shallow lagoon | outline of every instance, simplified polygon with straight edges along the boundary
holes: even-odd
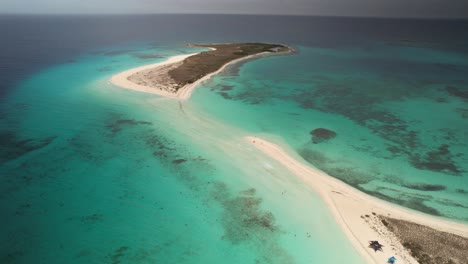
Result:
[[[48,263],[103,263],[155,263],[227,263],[251,262],[260,263],[305,263],[314,260],[335,263],[346,261],[360,263],[361,258],[345,237],[319,198],[298,180],[273,161],[263,156],[243,139],[245,131],[213,117],[211,113],[203,111],[197,103],[175,101],[125,90],[110,85],[106,80],[117,71],[148,62],[125,52],[110,55],[106,52],[80,57],[75,62],[49,68],[27,79],[11,94],[5,107],[11,114],[5,118],[4,129],[12,131],[1,138],[9,150],[3,155],[2,175],[5,175],[1,203],[8,216],[1,230],[7,237],[2,243],[2,259],[8,262],[23,263],[39,260]],[[143,51],[166,57],[178,52],[167,48],[139,47]],[[343,254],[329,254],[338,244]]]
[[[254,61],[239,67],[233,67],[223,75],[219,75],[194,95],[193,102],[199,102],[208,111],[216,114],[221,118],[256,133],[278,135],[295,149],[310,164],[374,196],[426,213],[464,221],[468,220],[467,189],[467,139],[465,110],[467,101],[465,94],[466,88],[467,56],[425,48],[410,48],[417,55],[408,56],[408,47],[376,45],[365,50],[352,48],[328,49],[301,46],[298,54],[280,57],[272,57]],[[316,144],[312,138],[311,131],[318,128],[325,128],[335,132],[337,137]],[[440,65],[452,65],[443,72]]]
[[[257,262],[261,263],[362,262],[316,195],[280,166],[245,143],[242,136],[258,135],[278,144],[291,146],[307,162],[370,194],[422,211],[461,221],[467,219],[466,128],[466,56],[465,23],[456,21],[402,21],[294,17],[208,16],[111,17],[31,17],[21,18],[1,17],[0,31],[9,33],[8,38],[0,43],[0,57],[8,63],[1,66],[0,83],[2,100],[0,118],[2,150],[0,172],[0,203],[3,213],[0,261],[8,263],[110,263],[180,263]],[[133,67],[156,62],[170,56],[193,51],[183,47],[184,42],[226,42],[251,40],[288,43],[298,48],[299,54],[259,59],[233,67],[198,88],[190,100],[181,104],[151,96],[111,87],[107,81],[112,74]],[[312,143],[310,131],[321,126],[338,133],[333,139],[316,144]],[[11,32],[12,24],[19,30]]]

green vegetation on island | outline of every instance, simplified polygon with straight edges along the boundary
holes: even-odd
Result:
[[[180,66],[169,71],[168,74],[178,85],[177,89],[194,82],[208,74],[216,71],[221,68],[225,64],[237,59],[261,53],[282,53],[289,52],[292,50],[287,46],[279,44],[257,43],[233,43],[229,44],[191,45],[195,47],[201,47],[214,48],[214,50],[206,51],[186,58]]]
[[[468,239],[457,235],[441,231],[425,226],[399,219],[382,216],[379,216],[384,226],[397,237],[400,242],[419,263],[430,264],[460,264],[465,263],[468,258]]]

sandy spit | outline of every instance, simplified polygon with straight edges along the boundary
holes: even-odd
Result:
[[[129,77],[139,72],[151,69],[157,71],[159,67],[168,65],[178,63],[191,56],[198,54],[197,52],[189,54],[173,56],[162,62],[157,63],[134,68],[121,72],[111,77],[110,82],[111,83],[119,87],[136,91],[154,94],[170,98],[185,100],[190,98],[193,91],[198,85],[224,70],[228,65],[261,56],[267,55],[270,53],[260,53],[233,60],[225,64],[216,71],[208,74],[194,82],[186,85],[178,89],[177,93],[170,92],[169,89],[158,89],[156,88],[138,84],[129,80]]]
[[[165,90],[157,89],[150,87],[138,84],[133,82],[128,79],[132,75],[145,70],[154,69],[156,70],[158,67],[165,66],[179,62],[183,61],[184,59],[199,53],[192,53],[188,54],[173,56],[164,61],[157,63],[143,66],[130,69],[119,73],[111,77],[110,82],[115,85],[124,88],[136,91],[155,94],[171,98],[180,98],[178,94],[169,92]]]
[[[366,194],[330,176],[323,172],[308,165],[298,156],[290,153],[295,153],[286,146],[282,147],[257,137],[250,136],[245,139],[265,154],[284,166],[320,195],[334,217],[354,246],[369,263],[387,263],[387,259],[392,256],[397,257],[397,263],[418,263],[401,244],[393,234],[384,231],[386,228],[379,219],[378,215],[404,220],[423,225],[442,231],[458,235],[464,237],[468,237],[468,228],[466,224],[449,221],[438,217],[428,215],[386,202]],[[201,83],[222,71],[230,64],[260,56],[269,55],[262,53],[244,57],[230,62],[224,65],[216,71],[206,75],[192,84],[185,85],[175,93],[162,89],[137,84],[127,79],[133,74],[150,69],[157,70],[158,67],[179,63],[185,59],[199,53],[172,56],[165,61],[126,70],[111,77],[110,82],[117,86],[136,91],[156,94],[164,97],[181,100],[189,99],[194,89]],[[383,252],[375,252],[367,246],[370,240],[377,240],[385,246]]]
[[[464,237],[468,237],[468,225],[461,223],[453,222],[434,216],[428,215],[386,202],[366,194],[317,169],[300,162],[300,157],[294,158],[287,153],[295,153],[291,150],[285,151],[282,147],[257,137],[250,136],[245,138],[254,146],[268,156],[277,161],[302,180],[320,195],[335,218],[356,249],[366,258],[368,263],[387,263],[388,258],[394,255],[397,259],[397,263],[418,263],[401,244],[393,234],[385,231],[385,227],[381,221],[377,220],[379,215],[405,220]],[[384,245],[384,252],[375,252],[368,247],[370,240],[377,240]]]

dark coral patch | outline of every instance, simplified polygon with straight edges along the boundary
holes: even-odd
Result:
[[[148,54],[138,53],[134,53],[131,55],[140,59],[152,59],[159,58],[163,58],[165,57],[160,55],[154,54]]]
[[[339,179],[348,184],[366,193],[384,200],[411,208],[423,212],[434,215],[441,216],[441,213],[435,209],[424,204],[424,200],[419,197],[411,197],[402,199],[389,196],[378,191],[373,191],[364,188],[361,186],[371,181],[375,178],[373,175],[363,173],[352,168],[330,166],[330,160],[320,152],[308,149],[302,149],[298,151],[299,155],[307,161],[328,174]],[[416,185],[414,184],[410,187],[429,190],[437,190],[442,188],[437,185]]]
[[[298,150],[298,154],[304,159],[308,162],[315,166],[323,165],[328,162],[330,161],[325,155],[320,152],[313,150],[305,148]]]
[[[423,183],[421,184],[403,184],[404,187],[416,190],[427,191],[441,191],[446,189],[446,187],[442,185],[423,184]]]
[[[124,246],[121,247],[117,249],[112,253],[110,257],[111,259],[111,263],[114,264],[118,264],[122,262],[122,260],[125,256],[129,248],[130,247]]]
[[[246,86],[251,88],[247,89],[240,89],[236,94],[232,93],[225,99],[230,99],[239,100],[252,105],[260,104],[275,97],[275,94],[271,91],[271,87],[266,86],[262,87],[252,87],[248,84],[243,84],[240,86]],[[218,93],[223,93],[227,94],[227,92],[225,91],[221,91]]]
[[[133,119],[120,119],[108,124],[107,123],[106,127],[114,133],[121,131],[125,126],[148,125],[151,125],[152,123],[151,122],[143,121],[137,121]]]
[[[102,214],[98,213],[95,213],[93,214],[81,217],[80,220],[82,222],[87,224],[96,223],[102,221],[104,217]]]
[[[337,133],[333,131],[325,128],[318,128],[313,130],[309,133],[312,135],[312,142],[315,144],[322,142],[327,141],[336,137]]]
[[[174,164],[179,164],[183,163],[187,161],[186,159],[176,159],[171,162]]]
[[[452,86],[447,86],[445,89],[450,95],[464,99],[468,99],[468,90],[463,90],[459,88]]]
[[[445,98],[439,97],[437,98],[435,98],[434,101],[438,103],[446,103],[449,101]]]
[[[226,209],[223,215],[223,224],[225,232],[224,238],[234,244],[240,243],[246,240],[250,240],[252,236],[259,236],[263,237],[269,233],[273,233],[279,230],[275,222],[275,219],[272,213],[261,209],[261,204],[262,200],[261,198],[244,195],[238,195],[240,196],[230,198],[223,201],[222,204]]]
[[[452,71],[460,71],[460,70],[458,66],[459,65],[444,63],[436,63],[435,65],[440,68]]]
[[[149,125],[153,124],[151,122],[143,121],[136,121],[133,119],[121,119],[116,121],[116,124],[121,125],[141,125],[141,124],[145,125]]]
[[[234,87],[235,86],[226,85],[222,85],[220,90],[223,91],[229,91],[233,89]]]
[[[348,167],[339,168],[341,167],[325,167],[327,168],[323,169],[326,173],[335,177],[352,186],[356,187],[356,188],[364,191],[360,185],[363,185],[373,180],[375,178],[371,175]]]
[[[433,215],[440,216],[442,215],[439,211],[434,208],[431,207],[424,204],[424,200],[420,198],[400,199],[389,196],[377,191],[373,191],[363,190],[367,193],[378,198],[403,206],[422,212]]]
[[[0,134],[0,163],[15,159],[33,151],[43,148],[50,144],[57,137],[50,137],[35,139],[37,138],[21,139],[12,131],[2,131]]]
[[[251,196],[256,194],[256,190],[255,188],[252,188],[245,190],[240,193],[244,195],[249,195]]]
[[[468,108],[457,108],[455,111],[464,119],[468,119]]]
[[[230,100],[233,98],[226,92],[219,92],[217,93],[225,99]]]
[[[448,145],[442,143],[437,150],[427,152],[424,156],[418,155],[418,154],[411,157],[410,161],[412,165],[416,168],[424,170],[429,170],[437,172],[441,172],[451,174],[458,175],[462,172],[455,164],[452,159],[453,156],[450,151]]]
[[[224,183],[217,182],[213,186],[214,188],[212,194],[213,199],[219,202],[223,207],[222,225],[223,225],[225,233],[223,238],[234,244],[236,244],[257,238],[264,238],[273,235],[280,230],[275,221],[275,217],[271,212],[261,209],[262,199],[255,196],[256,190],[252,188],[240,192],[235,196],[230,195],[229,190]]]
[[[439,199],[441,200],[437,200],[437,202],[448,206],[461,208],[468,209],[468,205],[466,205],[459,203],[453,201],[448,199]]]
[[[321,152],[305,148],[298,150],[298,154],[304,159],[311,164],[322,170],[328,174],[343,181],[348,184],[362,190],[362,191],[366,191],[359,186],[365,184],[369,182],[373,179],[372,175],[366,174],[360,171],[347,167],[334,167],[329,165],[333,162],[323,154]]]

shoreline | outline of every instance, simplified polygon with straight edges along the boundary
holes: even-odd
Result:
[[[116,86],[122,88],[136,91],[141,92],[149,93],[171,98],[179,98],[177,93],[170,93],[166,91],[149,87],[148,86],[140,85],[129,80],[128,79],[130,76],[138,72],[163,66],[172,64],[183,61],[184,59],[199,53],[191,53],[187,54],[172,56],[165,60],[161,62],[156,63],[137,67],[133,68],[127,70],[116,74],[111,77],[109,81]]]
[[[201,52],[193,53],[173,56],[164,61],[152,64],[137,67],[129,69],[111,76],[109,82],[118,87],[135,91],[154,94],[173,99],[186,100],[190,98],[196,86],[209,79],[213,76],[223,71],[229,65],[243,61],[269,55],[277,55],[277,53],[273,53],[263,52],[242,57],[228,62],[224,64],[217,70],[206,75],[192,83],[184,85],[184,86],[178,89],[176,93],[171,92],[143,85],[141,85],[129,80],[129,77],[142,71],[152,69],[157,70],[158,67],[170,65],[181,62],[187,58],[202,53]],[[295,52],[294,50],[288,46],[289,51],[286,54]],[[216,48],[208,48],[212,50]]]
[[[397,263],[418,263],[403,246],[396,236],[387,230],[380,217],[389,217],[423,225],[437,230],[454,234],[468,238],[468,228],[466,224],[443,219],[438,217],[428,215],[390,203],[364,193],[321,171],[307,164],[299,157],[289,150],[288,146],[280,147],[280,146],[257,137],[245,137],[247,141],[259,150],[285,167],[299,178],[319,195],[331,213],[334,218],[353,245],[356,250],[365,258],[367,263],[386,263],[389,257],[394,256],[398,259]],[[138,84],[127,79],[132,75],[138,72],[178,63],[189,57],[200,53],[195,53],[173,56],[162,62],[133,68],[119,73],[111,77],[110,82],[116,86],[126,89],[155,94],[168,98],[183,100],[189,99],[196,87],[216,74],[220,73],[229,65],[254,58],[273,55],[278,53],[261,52],[229,61],[213,72],[209,73],[192,83],[184,85],[174,93],[153,87]],[[375,252],[367,246],[370,240],[377,240],[385,245],[384,252]],[[288,53],[294,53],[294,49],[289,47]]]
[[[177,92],[177,98],[184,100],[189,99],[197,85],[198,85],[205,81],[210,79],[212,76],[217,74],[221,72],[228,66],[242,61],[251,59],[263,56],[269,54],[267,53],[260,53],[256,54],[247,56],[234,60],[231,61],[221,66],[217,71],[209,73],[196,81],[194,83],[188,84],[180,88]]]
[[[387,263],[388,258],[394,255],[397,259],[397,263],[418,263],[409,253],[395,236],[389,232],[385,232],[386,228],[379,219],[379,215],[407,221],[426,226],[434,229],[468,238],[468,228],[466,224],[454,222],[401,207],[378,199],[362,192],[319,170],[305,164],[290,155],[280,146],[257,137],[249,136],[244,138],[256,148],[285,167],[298,177],[320,196],[348,238],[361,255],[366,258],[368,263]],[[377,240],[385,245],[384,252],[375,252],[367,246],[370,240]]]

